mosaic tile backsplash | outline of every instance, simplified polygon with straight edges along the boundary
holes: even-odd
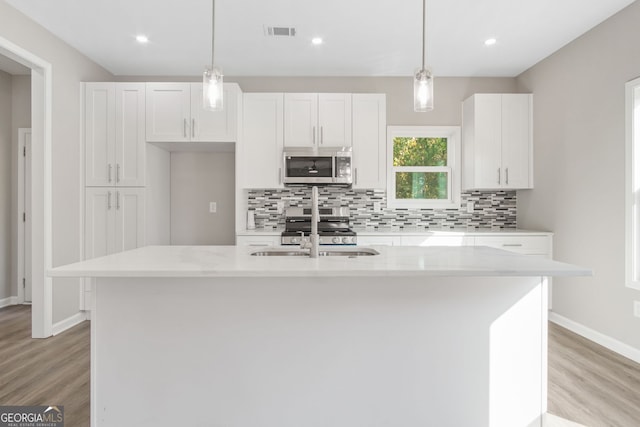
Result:
[[[350,207],[351,226],[384,229],[451,229],[456,228],[479,229],[487,228],[496,229],[516,229],[516,191],[463,192],[461,196],[461,209],[387,209],[386,190],[359,190],[330,187],[319,187],[319,201],[321,207]],[[295,187],[276,190],[248,190],[248,209],[255,211],[256,228],[269,229],[284,229],[284,214],[278,214],[278,202],[283,202],[285,209],[289,207],[306,207],[311,205],[311,189],[306,187]],[[467,213],[466,207],[468,199],[474,202],[474,213]],[[380,202],[381,212],[374,212],[374,202]]]

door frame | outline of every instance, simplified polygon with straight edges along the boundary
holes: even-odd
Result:
[[[27,208],[27,198],[31,193],[26,193],[27,189],[26,173],[31,173],[31,168],[27,168],[27,162],[31,160],[31,144],[27,142],[27,135],[31,135],[31,128],[18,128],[18,150],[17,154],[18,184],[17,210],[16,214],[18,219],[17,259],[17,264],[16,268],[17,274],[17,304],[25,304],[25,291],[23,281],[26,277],[26,262],[30,257],[31,241],[27,238],[32,234],[27,232],[27,227],[31,227],[31,222],[20,218],[27,212],[31,215],[31,210]]]
[[[0,54],[31,69],[32,164],[32,190],[31,194],[32,222],[31,256],[32,284],[32,338],[45,338],[52,335],[53,310],[52,303],[52,279],[47,276],[47,271],[52,268],[52,158],[51,154],[52,140],[52,65],[31,52],[0,36]]]

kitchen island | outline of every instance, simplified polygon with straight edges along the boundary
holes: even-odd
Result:
[[[297,427],[540,426],[546,408],[547,276],[589,275],[588,269],[484,247],[375,247],[381,254],[373,256],[317,258],[251,255],[254,247],[146,247],[53,269],[50,276],[95,278],[91,333],[91,418],[93,427],[119,426]]]

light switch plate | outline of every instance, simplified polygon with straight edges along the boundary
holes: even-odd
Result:
[[[376,212],[381,212],[381,202],[377,201],[374,201],[373,204],[373,211]]]
[[[277,212],[278,214],[282,214],[284,211],[284,205],[285,205],[284,201],[278,201],[277,204]]]
[[[216,213],[217,211],[217,203],[215,202],[210,202],[209,207],[209,212],[212,213]]]

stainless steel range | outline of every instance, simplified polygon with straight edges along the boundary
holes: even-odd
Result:
[[[357,240],[356,232],[351,229],[349,223],[349,208],[319,208],[319,213],[320,219],[318,225],[319,245],[357,245]],[[298,245],[302,243],[304,236],[308,238],[311,230],[311,208],[288,208],[285,213],[285,229],[281,235],[281,245]]]

